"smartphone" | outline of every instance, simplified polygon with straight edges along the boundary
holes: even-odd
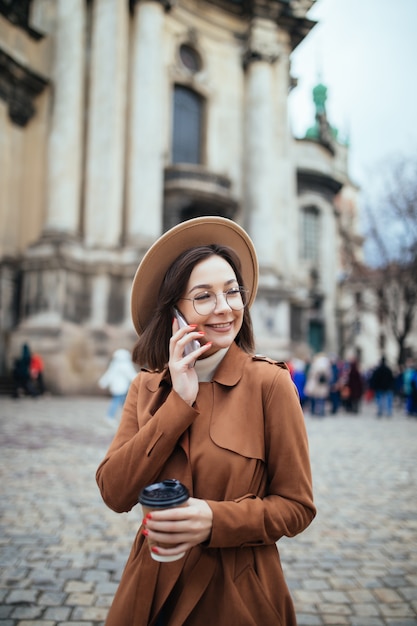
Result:
[[[188,356],[187,355],[201,347],[199,342],[197,340],[193,340],[186,344],[184,351],[184,356]],[[174,307],[174,315],[178,322],[180,328],[182,328],[189,325],[178,309]]]

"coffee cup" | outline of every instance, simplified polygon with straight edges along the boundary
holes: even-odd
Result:
[[[189,493],[186,487],[179,481],[175,479],[167,479],[160,482],[151,484],[145,487],[139,494],[139,502],[142,506],[144,518],[149,513],[155,510],[159,510],[177,507],[187,506],[189,497]],[[185,552],[177,555],[169,556],[162,556],[152,551],[152,546],[159,544],[152,542],[148,537],[148,543],[151,556],[154,560],[161,562],[168,562],[178,560],[184,556]]]

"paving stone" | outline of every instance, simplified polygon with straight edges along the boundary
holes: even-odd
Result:
[[[309,614],[307,615],[302,613],[298,613],[298,626],[323,626],[324,622],[319,615]]]
[[[401,587],[399,591],[400,595],[407,600],[412,600],[417,602],[417,587]]]
[[[409,619],[387,619],[386,622],[387,626],[416,626],[416,620],[413,618]]]
[[[322,579],[312,580],[308,580],[304,582],[304,587],[306,590],[317,591],[327,590],[331,589],[331,587],[328,581],[324,579],[320,578]]]
[[[386,617],[406,618],[411,617],[415,614],[412,608],[409,604],[403,603],[394,604],[390,603],[391,604],[381,604],[380,609],[382,615]]]
[[[90,592],[93,588],[93,582],[77,581],[72,580],[67,582],[64,589],[66,593],[72,593],[77,592],[86,593]]]
[[[330,625],[339,626],[343,626],[347,625],[348,626],[350,623],[350,619],[347,617],[343,616],[339,614],[333,615],[325,615],[327,614],[323,615],[323,622],[325,625],[332,626]]]
[[[368,602],[363,604],[355,603],[353,607],[354,614],[358,616],[380,616],[380,611],[378,607],[375,603]]]
[[[375,589],[373,593],[378,599],[381,603],[385,603],[389,604],[390,603],[401,602],[402,598],[395,590],[386,588],[384,589]]]
[[[72,609],[64,606],[53,606],[55,607],[50,607],[46,609],[44,614],[44,618],[52,620],[55,622],[61,622],[68,619],[70,615]]]
[[[349,602],[349,598],[344,592],[340,591],[325,591],[321,594],[325,600],[330,603],[343,604],[348,604]]]
[[[353,617],[350,622],[350,626],[385,626],[386,622],[380,618],[360,616],[361,617]]]
[[[103,625],[98,622],[94,622],[80,621],[75,621],[71,620],[70,622],[67,621],[61,622],[59,626],[101,626]]]
[[[16,606],[11,613],[11,617],[15,619],[33,619],[41,617],[43,611],[42,607],[36,606]]]
[[[37,590],[28,590],[16,590],[10,591],[6,598],[6,604],[31,604],[35,602],[38,594]]]
[[[29,620],[31,621],[24,620],[20,621],[15,625],[18,626],[56,626],[56,622],[55,621],[45,620],[41,619],[43,620]],[[4,626],[1,623],[0,621],[0,626]]]
[[[94,607],[77,607],[73,612],[73,617],[78,620],[88,621],[90,620],[94,622],[105,619],[108,612],[106,608]]]
[[[322,616],[331,615],[349,616],[352,612],[352,608],[348,605],[344,604],[340,604],[328,603],[323,602],[318,605],[318,607]]]
[[[94,604],[96,597],[94,594],[84,593],[73,593],[69,594],[65,602],[66,606],[90,606]]]
[[[104,582],[109,580],[110,576],[108,572],[92,570],[89,570],[83,573],[83,580],[87,581],[96,582]]]
[[[351,600],[353,604],[370,603],[375,603],[375,596],[371,591],[363,589],[357,589],[353,590],[350,590],[346,593]]]
[[[41,594],[38,601],[40,605],[45,606],[59,606],[65,603],[66,598],[68,594],[60,592],[61,593],[55,592],[46,592]]]

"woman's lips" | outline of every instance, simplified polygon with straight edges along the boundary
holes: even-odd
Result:
[[[221,331],[230,329],[232,325],[232,322],[226,322],[228,323],[211,324],[207,324],[206,326],[211,329]]]

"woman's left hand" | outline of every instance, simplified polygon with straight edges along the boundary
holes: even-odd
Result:
[[[179,554],[209,539],[211,533],[213,516],[212,510],[205,500],[190,497],[186,506],[154,511],[143,520],[144,534],[153,542],[159,544],[155,551],[162,556],[170,556]],[[159,546],[164,543],[164,547]]]

